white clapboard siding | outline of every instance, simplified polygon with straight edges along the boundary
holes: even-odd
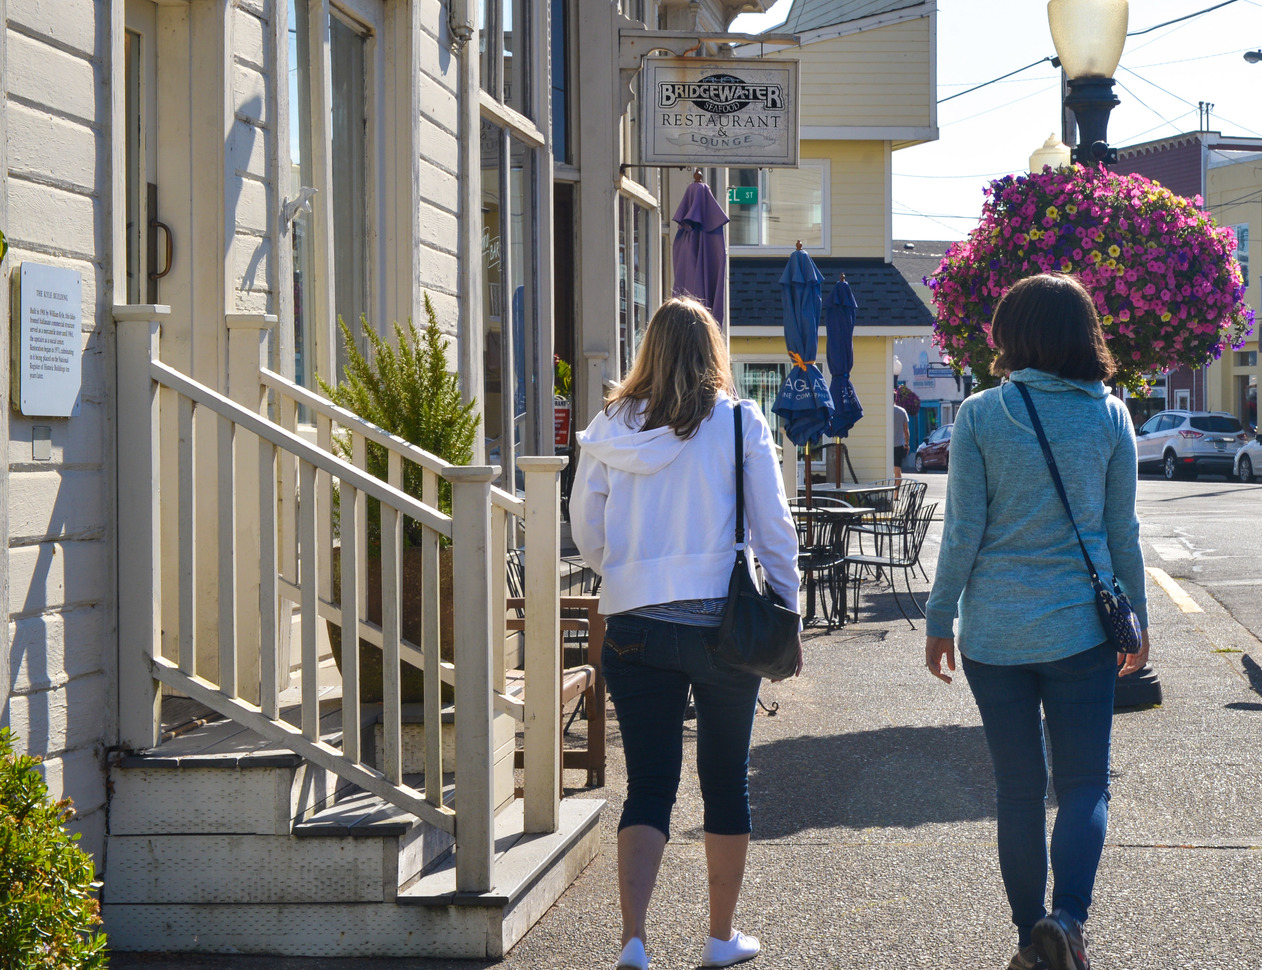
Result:
[[[100,650],[90,649],[89,645],[99,644],[108,633],[105,609],[98,606],[86,606],[80,608],[18,617],[12,621],[12,651],[14,657],[38,657],[40,662],[15,665],[12,690],[18,694],[62,686],[70,680],[103,670],[105,661]],[[11,476],[10,489],[17,476]]]
[[[396,854],[393,840],[340,838],[302,839],[287,836],[231,835],[111,836],[109,844],[109,898],[112,903],[141,903],[160,900],[168,904],[197,903],[244,903],[257,904],[359,902],[383,902],[386,883],[395,879]]]
[[[100,539],[103,525],[107,520],[100,471],[72,469],[28,472],[11,477],[9,487],[9,529],[11,542],[52,539]]]
[[[81,54],[68,53],[42,41],[10,29],[7,38],[5,82],[10,93],[28,104],[49,105],[59,114],[91,124],[97,120],[98,100],[95,69],[91,61]]]
[[[103,806],[106,800],[105,770],[101,760],[99,748],[94,744],[44,759],[39,768],[52,799],[71,798],[77,815],[85,817]]]
[[[85,56],[92,56],[96,53],[97,31],[100,18],[106,15],[109,5],[107,0],[6,0],[6,13],[9,23],[27,33],[54,41],[60,46]]]
[[[45,756],[98,743],[106,726],[102,714],[108,710],[110,701],[109,680],[104,673],[94,673],[70,681],[59,688],[26,694],[11,694],[8,705],[9,725],[17,738],[16,748],[19,752]]]
[[[10,549],[10,602],[13,612],[20,615],[60,608],[63,604],[85,604],[101,602],[112,594],[111,556],[103,541],[73,542],[50,542]]]
[[[93,192],[96,186],[98,136],[88,125],[54,115],[46,111],[17,102],[13,102],[6,106],[6,120],[8,127],[8,160],[10,171],[19,175],[38,175],[78,189],[86,194]]]
[[[15,245],[27,244],[53,250],[82,259],[91,259],[103,237],[94,222],[96,202],[87,195],[30,181],[11,175],[9,182],[9,203],[8,224],[5,228],[6,237],[12,239]]]

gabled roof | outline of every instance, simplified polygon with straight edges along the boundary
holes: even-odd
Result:
[[[894,265],[878,258],[871,259],[811,257],[825,280],[823,291],[827,299],[841,272],[845,273],[858,305],[857,325],[864,328],[883,327],[905,329],[909,326],[933,327],[933,317],[925,305]],[[782,326],[784,318],[779,281],[788,260],[785,256],[731,258],[729,265],[729,313],[734,335],[743,326]]]
[[[923,4],[924,0],[795,0],[785,23],[774,28],[775,32],[797,32],[830,26]]]

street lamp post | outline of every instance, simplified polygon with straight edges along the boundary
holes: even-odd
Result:
[[[899,382],[899,378],[902,372],[903,365],[901,359],[896,355],[895,355],[892,362],[893,384],[894,389],[897,389]]]
[[[1064,103],[1074,114],[1080,134],[1078,147],[1073,150],[1073,161],[1087,165],[1116,163],[1116,150],[1108,146],[1107,131],[1109,114],[1120,102],[1113,90],[1113,79],[1125,42],[1128,19],[1128,0],[1048,0],[1049,24],[1058,59],[1067,76],[1068,88]]]
[[[1107,144],[1108,115],[1120,101],[1113,92],[1114,82],[1112,75],[1116,71],[1125,43],[1128,21],[1128,0],[1049,0],[1047,8],[1050,28],[1059,61],[1067,76],[1067,91],[1063,105],[1073,111],[1080,135],[1079,144],[1073,151],[1072,161],[1086,165],[1117,163],[1117,152]],[[1124,678],[1116,678],[1115,706],[1120,708],[1159,704],[1162,699],[1161,684],[1151,664]]]

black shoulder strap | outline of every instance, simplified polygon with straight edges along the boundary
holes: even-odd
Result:
[[[1093,580],[1098,579],[1097,573],[1084,544],[1072,513],[1064,487],[1042,425],[1028,391],[1021,382],[1010,381],[1023,398],[1037,436],[1055,488],[1071,522],[1081,550],[1084,561]]]
[[[734,409],[735,449],[736,518],[735,535],[735,543],[738,551],[743,550],[745,545],[743,478],[743,433],[741,401],[737,398]]]

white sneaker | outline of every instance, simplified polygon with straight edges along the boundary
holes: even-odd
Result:
[[[752,959],[760,953],[760,943],[758,939],[735,930],[732,937],[727,942],[710,936],[703,947],[701,963],[702,967],[726,967]]]
[[[629,968],[629,970],[647,970],[650,961],[646,953],[643,941],[639,937],[634,937],[624,946],[615,968]]]

